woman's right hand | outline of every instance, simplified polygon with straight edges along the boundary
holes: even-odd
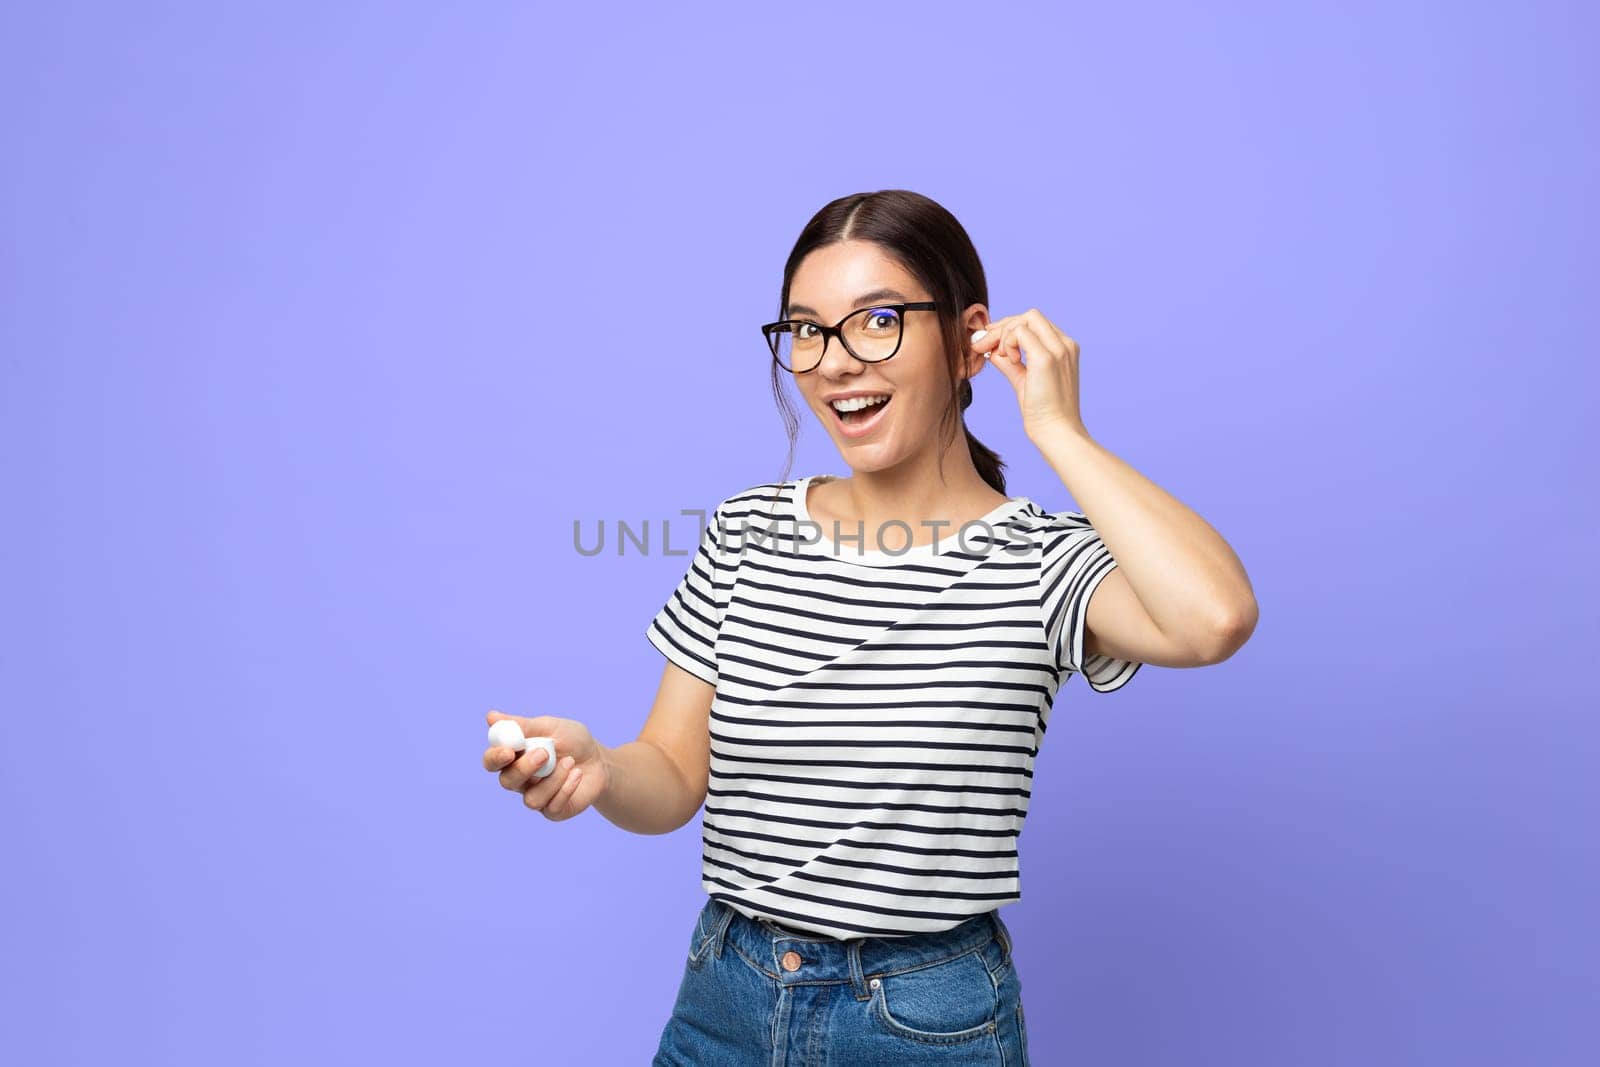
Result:
[[[557,761],[555,769],[542,779],[533,773],[548,763],[547,751],[541,746],[533,746],[519,753],[502,746],[490,746],[484,751],[483,764],[486,770],[498,772],[502,788],[522,795],[525,806],[542,813],[551,821],[561,821],[579,814],[604,792],[609,779],[602,748],[582,723],[576,720],[549,716],[525,718],[490,710],[487,716],[489,726],[505,718],[516,722],[525,737],[548,737],[553,739]]]

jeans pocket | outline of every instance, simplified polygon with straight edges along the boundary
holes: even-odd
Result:
[[[997,1029],[998,999],[987,965],[980,953],[975,950],[917,969],[870,978],[872,1016],[885,1031],[909,1040],[940,1045],[957,1044],[990,1036]]]
[[[709,947],[714,937],[717,926],[717,914],[715,910],[715,901],[708,901],[699,914],[689,947],[687,963],[691,969],[698,969],[704,961]]]

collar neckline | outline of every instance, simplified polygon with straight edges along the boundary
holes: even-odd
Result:
[[[897,550],[874,550],[868,547],[876,543],[879,535],[893,549],[902,543],[900,539],[905,528],[886,525],[882,531],[868,530],[864,523],[858,527],[864,535],[860,544],[848,539],[842,544],[833,540],[831,529],[812,519],[806,504],[809,487],[815,482],[840,479],[836,474],[823,474],[803,477],[792,483],[791,501],[798,528],[801,523],[815,522],[820,540],[806,548],[844,561],[873,565],[891,565],[902,562],[932,559],[963,551],[961,531],[966,528],[966,552],[997,551],[997,545],[980,543],[984,537],[992,536],[998,540],[1006,540],[1010,535],[999,526],[1001,521],[1027,505],[1030,498],[1016,495],[961,527],[942,526],[937,529],[937,540]],[[854,530],[841,522],[839,529],[840,535],[849,535]],[[930,528],[912,529],[912,536],[930,533]],[[993,530],[985,530],[981,523],[987,523]]]

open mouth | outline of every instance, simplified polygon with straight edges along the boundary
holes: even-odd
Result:
[[[892,393],[887,400],[873,404],[859,410],[841,413],[830,404],[829,407],[843,429],[853,434],[863,432],[868,429],[881,418],[893,399]]]

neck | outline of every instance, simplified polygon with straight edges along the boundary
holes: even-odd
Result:
[[[937,453],[929,451],[890,467],[868,470],[852,469],[851,476],[840,485],[835,507],[864,522],[869,532],[897,519],[911,525],[915,542],[931,541],[933,528],[921,524],[943,520],[953,524],[939,533],[945,539],[960,524],[987,513],[1007,498],[984,481],[973,463],[964,434],[958,433],[956,443],[944,453],[942,479]]]

